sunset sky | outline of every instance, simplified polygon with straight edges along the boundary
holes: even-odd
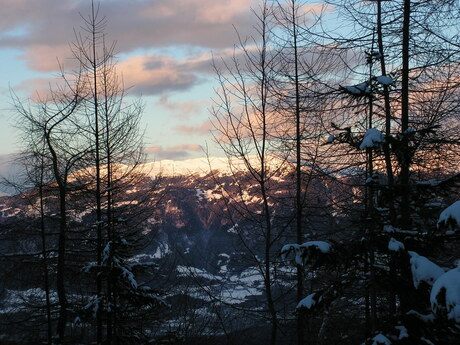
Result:
[[[208,109],[216,86],[214,73],[211,65],[212,57],[226,57],[232,54],[237,37],[234,26],[244,35],[250,31],[252,26],[251,7],[258,3],[252,0],[100,0],[101,13],[107,17],[107,41],[117,41],[118,69],[122,74],[130,95],[142,97],[146,106],[144,114],[145,142],[148,152],[153,153],[156,159],[185,159],[203,155],[201,147],[210,144],[212,156],[220,153],[212,147]],[[19,151],[17,133],[13,128],[15,117],[11,104],[10,89],[25,99],[57,79],[58,60],[65,66],[71,64],[69,46],[74,37],[74,29],[78,30],[82,22],[80,14],[87,15],[91,8],[91,0],[3,0],[0,15],[0,156]]]

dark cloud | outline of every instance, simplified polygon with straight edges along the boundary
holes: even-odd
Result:
[[[243,32],[250,31],[252,27],[252,19],[249,9],[253,0],[230,0],[226,1],[204,0],[161,0],[141,1],[107,0],[101,2],[100,13],[107,18],[106,32],[109,40],[117,40],[117,50],[125,53],[141,48],[152,48],[178,46],[191,46],[215,49],[233,46],[236,37],[233,24]],[[4,0],[0,14],[0,46],[16,47],[25,50],[24,59],[31,60],[53,59],[74,38],[74,28],[80,32],[83,21],[79,13],[85,18],[91,10],[88,1],[64,0]],[[29,64],[35,68],[49,68],[48,64],[34,63]],[[59,56],[62,60],[65,56]]]

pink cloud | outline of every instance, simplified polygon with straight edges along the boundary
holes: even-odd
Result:
[[[214,76],[213,59],[211,52],[206,53],[193,56],[180,60],[169,56],[152,54],[148,55],[139,55],[131,57],[119,62],[116,69],[123,75],[124,82],[126,87],[132,87],[132,92],[138,94],[158,94],[170,91],[186,90],[204,81],[209,77]],[[198,106],[197,102],[190,102],[175,108],[179,110],[190,110]],[[224,49],[218,52],[218,56],[228,57],[232,54],[233,50]],[[220,66],[222,60],[218,59],[215,61]],[[164,101],[162,105],[168,107]]]
[[[179,132],[184,134],[193,135],[209,135],[211,130],[215,128],[214,127],[210,120],[207,120],[197,125],[183,125],[177,126],[173,129]]]
[[[139,55],[128,58],[117,63],[116,68],[117,73],[122,77],[125,87],[130,89],[130,94],[144,95],[161,94],[168,92],[186,90],[202,82],[213,75],[212,62],[212,57],[210,53],[187,58],[182,60],[178,60],[168,56],[160,55]],[[75,68],[75,61],[71,59],[54,58],[50,60],[46,58],[52,47],[35,46],[33,52],[29,50],[28,54],[33,54],[36,58],[35,60],[29,59],[35,69],[46,71],[58,71],[60,63],[67,72]],[[31,94],[38,90],[42,91],[59,82],[58,72],[55,77],[47,78],[39,78],[28,80],[13,88],[27,90]],[[204,105],[204,101],[182,102],[173,105],[164,98],[159,102],[163,107],[178,113],[185,113],[195,112]],[[71,50],[67,49],[69,55]]]
[[[135,93],[150,94],[157,94],[161,92],[187,89],[200,82],[199,77],[193,71],[192,65],[186,63],[189,67],[181,66],[181,62],[166,56],[150,55],[148,56],[135,56],[121,62],[117,65],[117,69],[123,76],[126,87],[133,87],[132,91]]]
[[[177,145],[169,148],[170,150],[174,150],[176,151],[181,150],[185,150],[189,151],[198,152],[202,151],[202,146],[197,144],[183,144],[181,145]]]

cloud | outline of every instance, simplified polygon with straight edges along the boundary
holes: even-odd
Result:
[[[183,59],[177,59],[167,56],[154,54],[133,56],[121,61],[116,64],[116,71],[123,79],[124,86],[128,89],[130,94],[141,95],[154,95],[163,94],[167,92],[182,91],[187,90],[205,81],[213,75],[212,62],[212,56],[210,52],[209,54],[201,54]],[[27,90],[31,95],[38,89],[42,94],[44,90],[49,91],[49,85],[60,84],[59,76],[56,72],[54,77],[29,79],[18,85],[14,86],[14,89]],[[199,102],[188,102],[188,104],[175,105],[176,111],[186,111],[197,110],[199,106]],[[36,55],[38,59],[34,66],[38,68],[53,69],[51,61],[43,62],[38,51]],[[64,60],[64,67],[67,71],[71,70],[68,65],[70,61],[70,67],[74,64],[71,60]],[[172,104],[163,102],[163,106],[168,107],[172,110]],[[59,65],[55,58],[54,61],[54,71]]]
[[[198,152],[202,152],[203,150],[202,146],[197,144],[183,144],[181,145],[165,147],[158,145],[151,146],[145,149],[145,153],[152,155],[158,160],[168,159],[175,160],[185,159],[190,157],[194,153]]]
[[[252,30],[252,17],[249,9],[254,0],[230,0],[226,1],[204,0],[161,0],[141,1],[107,0],[101,2],[100,15],[107,18],[106,32],[108,41],[117,40],[117,51],[126,53],[139,49],[146,49],[179,46],[189,46],[216,49],[231,47],[236,40],[233,24],[243,32]],[[44,71],[50,71],[48,61],[54,61],[56,56],[63,60],[62,49],[74,40],[74,28],[78,31],[82,31],[83,18],[87,18],[90,8],[88,1],[66,0],[27,0],[15,1],[9,0],[2,4],[0,15],[0,46],[19,48],[25,51],[23,58],[28,60],[31,67]]]
[[[174,127],[174,130],[183,134],[192,135],[209,135],[211,130],[215,128],[210,120],[207,120],[197,125],[182,125]]]
[[[216,51],[214,55],[220,57],[214,60],[211,52],[198,54],[182,59],[178,59],[169,56],[156,54],[140,55],[134,56],[121,61],[117,65],[117,71],[122,74],[126,87],[132,88],[131,92],[137,94],[142,94],[146,95],[159,94],[172,91],[182,91],[187,90],[215,76],[214,61],[217,68],[223,68],[223,59],[228,59],[233,56],[233,49],[225,49]],[[244,53],[239,51],[236,58]]]
[[[150,56],[136,56],[121,62],[117,65],[117,69],[123,76],[126,87],[132,87],[131,92],[137,94],[158,94],[167,91],[176,91],[189,89],[200,82],[200,77],[191,70],[187,70],[183,68],[179,68],[180,62],[172,58],[164,56],[152,55]]]
[[[233,25],[244,35],[252,30],[254,19],[249,7],[256,4],[257,0],[230,0],[226,1],[204,0],[139,0],[135,1],[113,0],[102,0],[99,13],[107,18],[107,24],[105,28],[106,42],[116,41],[116,51],[118,55],[126,57],[120,61],[117,68],[123,76],[126,87],[132,87],[130,92],[135,94],[154,95],[177,91],[185,91],[203,82],[213,75],[211,49],[216,57],[229,56],[234,52],[232,48],[237,38]],[[67,71],[77,67],[70,50],[71,42],[75,40],[75,31],[86,35],[82,26],[90,11],[90,4],[86,1],[72,0],[21,0],[17,1],[5,0],[0,16],[0,47],[13,47],[21,50],[20,59],[25,61],[29,69],[46,73],[59,71],[59,62]],[[45,81],[41,84],[35,80],[28,85],[38,86],[39,89],[46,89],[49,82]],[[178,50],[188,57],[177,55]],[[169,57],[165,52],[177,54]],[[216,64],[221,65],[220,59],[216,59]]]
[[[207,106],[209,102],[205,100],[181,101],[175,101],[177,100],[172,101],[168,95],[162,94],[157,103],[158,105],[172,113],[174,117],[185,120],[190,119],[192,115],[197,114],[204,111],[202,110]]]

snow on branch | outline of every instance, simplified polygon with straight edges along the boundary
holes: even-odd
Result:
[[[371,90],[369,81],[367,81],[351,86],[340,86],[340,90],[344,93],[357,97],[365,96],[369,96],[371,94]]]
[[[410,261],[413,281],[415,288],[418,288],[421,282],[423,281],[430,285],[432,285],[440,276],[444,274],[444,270],[440,267],[425,257],[420,255],[413,251],[408,252],[411,257]]]
[[[388,244],[388,249],[391,251],[395,252],[404,251],[405,249],[405,247],[403,243],[399,241],[398,241],[392,237],[391,237]]]
[[[392,343],[386,336],[380,333],[371,339],[373,341],[372,344],[373,345],[391,345]]]
[[[375,80],[380,84],[386,86],[392,85],[396,82],[389,76],[382,76],[384,75],[376,77],[375,76]]]
[[[457,201],[442,211],[439,217],[439,219],[437,223],[438,228],[441,226],[450,225],[454,225],[452,226],[459,225],[460,223],[460,201]]]
[[[303,310],[301,309],[307,310],[311,310],[317,305],[321,303],[323,299],[320,295],[316,293],[313,293],[300,300],[296,307],[297,310]]]
[[[329,243],[322,241],[309,241],[299,245],[297,244],[287,244],[282,247],[281,252],[281,256],[283,260],[287,260],[291,253],[295,255],[294,257],[296,264],[303,265],[308,263],[315,256],[319,254],[325,254],[330,253],[331,249],[331,245]]]
[[[442,274],[433,285],[430,296],[431,307],[434,314],[441,316],[460,324],[460,267],[457,267]]]
[[[365,134],[361,143],[359,147],[362,150],[367,148],[380,147],[381,145],[384,141],[384,136],[382,132],[374,128],[369,128]]]

